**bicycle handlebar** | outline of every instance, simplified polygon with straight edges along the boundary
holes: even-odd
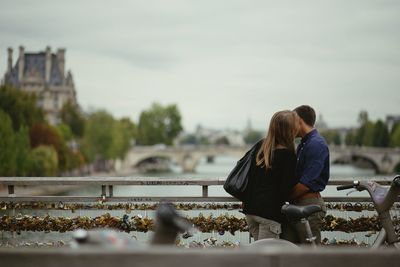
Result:
[[[343,185],[337,186],[337,191],[339,191],[349,189],[354,188],[354,185],[352,184],[348,184],[350,185]]]
[[[353,184],[343,185],[337,186],[337,191],[338,191],[354,188],[358,188],[356,187],[360,185],[360,182],[356,180],[351,183]]]

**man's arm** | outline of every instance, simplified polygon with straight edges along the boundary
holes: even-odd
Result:
[[[299,198],[310,191],[310,189],[308,187],[303,184],[299,182],[300,183],[297,183],[293,189],[291,194],[290,197],[291,200],[295,200]]]
[[[322,171],[324,167],[324,162],[329,153],[326,147],[319,145],[310,148],[307,152],[307,162],[304,167],[302,174],[299,181],[294,188],[291,195],[291,199],[295,200],[299,198],[305,194],[309,192],[318,192],[316,187],[319,183],[320,176]]]

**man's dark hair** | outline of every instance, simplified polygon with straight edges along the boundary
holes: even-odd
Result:
[[[307,105],[302,105],[298,107],[294,109],[294,110],[301,119],[308,125],[312,127],[314,126],[316,120],[316,116],[315,112],[313,108]]]

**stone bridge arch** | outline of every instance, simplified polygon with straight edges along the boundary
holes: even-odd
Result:
[[[166,151],[151,151],[143,153],[143,152],[136,153],[132,151],[128,153],[128,154],[123,164],[123,168],[127,169],[131,169],[136,167],[142,162],[148,159],[153,158],[163,158],[167,159],[181,167],[184,172],[194,172],[202,157],[202,156],[195,153],[189,153],[191,152],[185,153],[186,152],[173,153]]]
[[[184,172],[195,172],[198,165],[203,158],[207,159],[211,157],[212,158],[223,155],[232,156],[238,159],[240,159],[248,149],[247,147],[238,147],[219,146],[215,147],[182,147],[180,148],[170,147],[159,149],[152,147],[141,147],[133,148],[127,155],[122,163],[122,169],[130,169],[139,163],[149,158],[159,157],[160,158],[167,158],[181,167]]]
[[[366,155],[360,154],[353,154],[351,157],[351,162],[357,166],[358,165],[363,165],[368,164],[374,170],[376,174],[380,174],[381,173],[381,169],[379,163],[374,160],[374,159]]]
[[[374,169],[377,174],[391,174],[396,172],[396,167],[398,172],[400,169],[400,149],[385,148],[365,147],[334,147],[334,146],[330,148],[331,154],[331,163],[346,163],[351,164],[361,160],[369,164]]]

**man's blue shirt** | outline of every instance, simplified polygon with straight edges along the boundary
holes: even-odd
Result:
[[[324,190],[328,182],[329,178],[329,150],[326,142],[316,129],[313,129],[312,131],[302,138],[301,142],[297,148],[297,160],[296,175],[300,182],[309,188],[311,192],[320,192]]]

